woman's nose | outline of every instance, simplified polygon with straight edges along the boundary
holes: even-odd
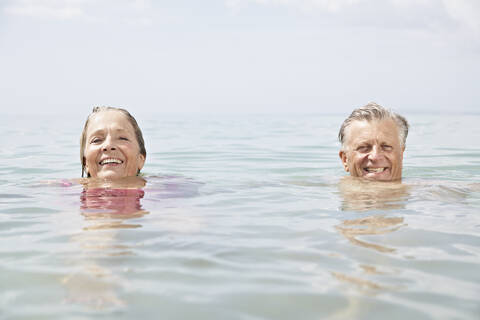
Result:
[[[104,143],[102,147],[102,150],[105,151],[112,150],[116,150],[116,148],[111,138],[112,137],[107,137],[104,141]]]

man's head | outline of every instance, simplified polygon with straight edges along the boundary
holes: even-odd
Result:
[[[342,145],[339,155],[345,170],[350,173],[351,176],[362,177],[373,180],[388,181],[397,180],[401,179],[403,156],[409,125],[405,118],[377,104],[372,102],[363,107],[355,109],[351,114],[343,123],[340,129],[338,137]]]

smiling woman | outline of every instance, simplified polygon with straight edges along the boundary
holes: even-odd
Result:
[[[80,152],[80,156],[82,167],[82,178],[85,174],[89,177],[111,180],[137,175],[143,167],[146,157],[146,152],[142,133],[134,117],[125,109],[110,107],[94,107],[93,111],[88,117],[85,123],[81,138]]]

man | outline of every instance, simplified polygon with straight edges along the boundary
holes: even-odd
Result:
[[[345,170],[355,177],[361,177],[372,180],[383,181],[389,181],[400,180],[402,175],[402,168],[403,156],[409,125],[405,118],[372,102],[363,107],[354,110],[348,118],[343,123],[340,129],[338,137],[342,145],[339,155]]]

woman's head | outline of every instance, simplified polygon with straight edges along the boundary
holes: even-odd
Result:
[[[82,166],[82,178],[86,172],[87,177],[94,177],[112,179],[137,175],[143,167],[146,156],[146,152],[142,133],[135,119],[129,112],[124,109],[111,107],[94,107],[92,112],[88,117],[85,123],[80,142],[80,155]]]

